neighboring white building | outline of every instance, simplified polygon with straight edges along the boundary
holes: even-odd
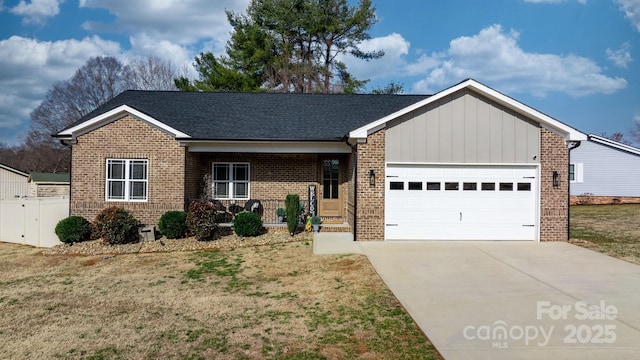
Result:
[[[0,163],[0,199],[12,199],[27,196],[29,191],[29,186],[28,182],[29,174],[26,173],[6,165]]]
[[[596,135],[590,134],[587,141],[582,141],[580,146],[570,151],[570,167],[569,171],[570,191],[570,196],[581,196],[579,195],[614,197],[640,197],[640,149]]]

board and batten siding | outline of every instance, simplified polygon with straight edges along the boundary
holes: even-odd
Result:
[[[465,163],[490,164],[499,163],[522,164],[538,164],[540,156],[540,129],[538,125],[470,90],[464,90],[408,114],[389,124],[386,131],[386,161],[391,163],[400,162],[423,163]]]
[[[591,141],[583,141],[580,146],[570,151],[570,164],[583,164],[580,166],[582,173],[580,177],[581,182],[576,181],[570,183],[570,195],[575,196],[586,194],[597,196],[608,196],[621,197],[626,196],[635,197],[640,196],[640,156]]]

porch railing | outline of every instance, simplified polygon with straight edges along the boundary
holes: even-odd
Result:
[[[261,215],[264,224],[276,224],[280,222],[275,211],[279,208],[285,208],[285,200],[245,200],[247,201],[239,200],[211,200],[222,204],[226,216],[223,222],[230,222],[233,216],[239,212],[244,211],[251,211],[253,206],[253,211]],[[306,201],[300,201],[304,202],[303,213],[307,211]]]

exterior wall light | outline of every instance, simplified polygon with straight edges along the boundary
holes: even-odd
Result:
[[[557,171],[553,171],[553,187],[555,188],[559,187],[560,183],[560,177],[558,172]]]
[[[375,184],[375,173],[373,169],[370,169],[369,174],[369,184],[370,186],[374,186]]]

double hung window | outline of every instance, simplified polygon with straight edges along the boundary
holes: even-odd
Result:
[[[147,201],[148,197],[148,160],[140,159],[107,159],[106,166],[106,201]]]
[[[248,163],[213,163],[213,185],[213,199],[249,199],[250,169]]]

